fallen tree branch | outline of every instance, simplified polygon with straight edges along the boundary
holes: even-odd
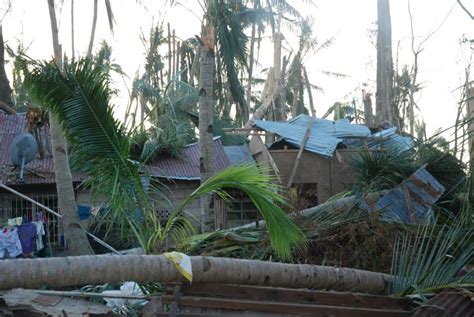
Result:
[[[152,282],[185,282],[184,278],[175,267],[173,263],[169,261],[162,255],[88,255],[72,257],[28,259],[0,260],[0,289],[25,288],[39,288],[45,285],[55,288],[59,288],[90,284],[95,285],[125,281],[135,281],[139,283]],[[386,293],[391,279],[390,275],[354,269],[329,267],[313,265],[302,265],[238,259],[192,256],[193,282],[198,283],[207,282],[297,288],[326,289],[381,294]]]

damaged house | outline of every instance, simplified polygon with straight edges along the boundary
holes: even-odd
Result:
[[[36,131],[41,144],[46,146],[42,154],[37,156],[25,165],[22,180],[18,168],[13,165],[11,157],[12,142],[17,135],[28,131],[28,123],[27,116],[23,114],[15,115],[9,115],[0,112],[0,182],[54,211],[58,212],[58,203],[55,179],[53,157],[47,150],[49,132],[46,127],[40,127]],[[177,205],[200,185],[199,156],[199,146],[197,142],[184,147],[178,157],[164,156],[159,156],[146,167],[146,172],[152,176],[153,180],[163,185],[165,195],[169,197],[172,205]],[[61,220],[53,214],[44,210],[27,200],[7,190],[0,188],[0,223],[6,223],[8,219],[19,217],[32,219],[36,213],[41,212],[46,216],[45,228],[50,240],[50,245],[54,248],[62,248],[65,244]],[[224,226],[235,226],[247,223],[257,219],[257,210],[248,197],[235,190],[232,194],[234,200],[225,202],[215,199],[211,208],[222,208],[225,212]],[[233,164],[253,161],[247,146],[237,146],[223,147],[220,138],[214,138],[214,164],[217,173]],[[101,207],[103,202],[91,196],[90,191],[80,186],[87,176],[72,172],[73,180],[80,219],[86,219],[94,209]],[[199,201],[195,201],[185,209],[192,222],[198,227],[200,212]],[[164,220],[171,214],[171,208],[157,207],[157,212]]]
[[[363,125],[352,124],[346,119],[335,121],[311,117],[306,115],[301,115],[285,122],[279,122],[256,120],[254,126],[254,132],[249,145],[250,150],[256,161],[262,164],[271,166],[282,186],[293,189],[289,192],[301,199],[306,199],[308,207],[323,203],[336,194],[351,188],[353,181],[350,168],[351,156],[361,148],[365,148],[375,151],[385,148],[392,147],[401,152],[411,149],[413,145],[412,139],[396,133],[396,128],[391,128],[373,133],[367,126]],[[261,137],[266,136],[266,143]]]

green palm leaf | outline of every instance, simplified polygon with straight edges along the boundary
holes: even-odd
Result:
[[[306,243],[305,237],[303,233],[288,217],[279,204],[283,205],[287,204],[286,200],[278,193],[280,188],[272,182],[271,177],[267,175],[263,169],[253,165],[243,165],[241,166],[233,166],[213,176],[205,182],[197,189],[177,208],[176,212],[182,211],[189,202],[203,195],[213,193],[218,195],[224,199],[229,199],[229,196],[225,190],[227,188],[236,188],[246,193],[256,206],[264,218],[268,229],[271,242],[273,248],[281,258],[288,259],[291,255],[292,248],[302,248]]]
[[[420,226],[415,234],[401,238],[395,248],[391,272],[394,276],[390,289],[392,294],[407,295],[422,291],[422,293],[436,289],[466,285],[474,286],[474,275],[457,276],[461,269],[472,260],[474,253],[474,237],[472,229],[472,216],[468,207],[464,213],[453,223],[440,225],[436,223],[432,225]]]
[[[98,66],[88,59],[83,59],[77,62],[65,64],[62,71],[54,62],[31,63],[32,69],[25,69],[25,84],[29,93],[37,102],[50,110],[56,117],[72,150],[73,166],[78,170],[88,175],[87,184],[96,196],[108,198],[109,216],[120,221],[124,226],[128,224],[137,208],[148,210],[148,204],[140,181],[139,164],[129,159],[130,144],[119,122],[114,119],[110,102],[111,91],[108,86],[108,78],[102,67]]]

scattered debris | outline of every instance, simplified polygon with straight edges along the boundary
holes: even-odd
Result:
[[[364,202],[360,207],[372,211],[382,211],[382,219],[391,222],[401,222],[406,224],[411,223],[427,223],[433,221],[433,215],[431,207],[441,196],[444,193],[445,189],[423,166],[395,188],[379,198],[375,203]]]
[[[73,299],[60,296],[50,295],[41,295],[39,290],[14,289],[4,293],[0,297],[4,302],[6,307],[0,307],[0,313],[5,314],[9,312],[13,317],[16,313],[25,312],[24,316],[42,316],[46,315],[55,316],[116,316],[112,311],[112,309],[103,304],[95,303],[80,299]]]

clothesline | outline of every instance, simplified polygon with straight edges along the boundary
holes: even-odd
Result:
[[[22,254],[26,257],[30,257],[34,251],[41,251],[44,247],[42,236],[46,233],[44,229],[43,222],[44,220],[42,211],[36,214],[35,221],[23,221],[22,217],[13,218],[9,219],[7,226],[1,228],[0,235],[0,258],[5,258],[5,251],[7,251],[9,257],[14,258]]]

